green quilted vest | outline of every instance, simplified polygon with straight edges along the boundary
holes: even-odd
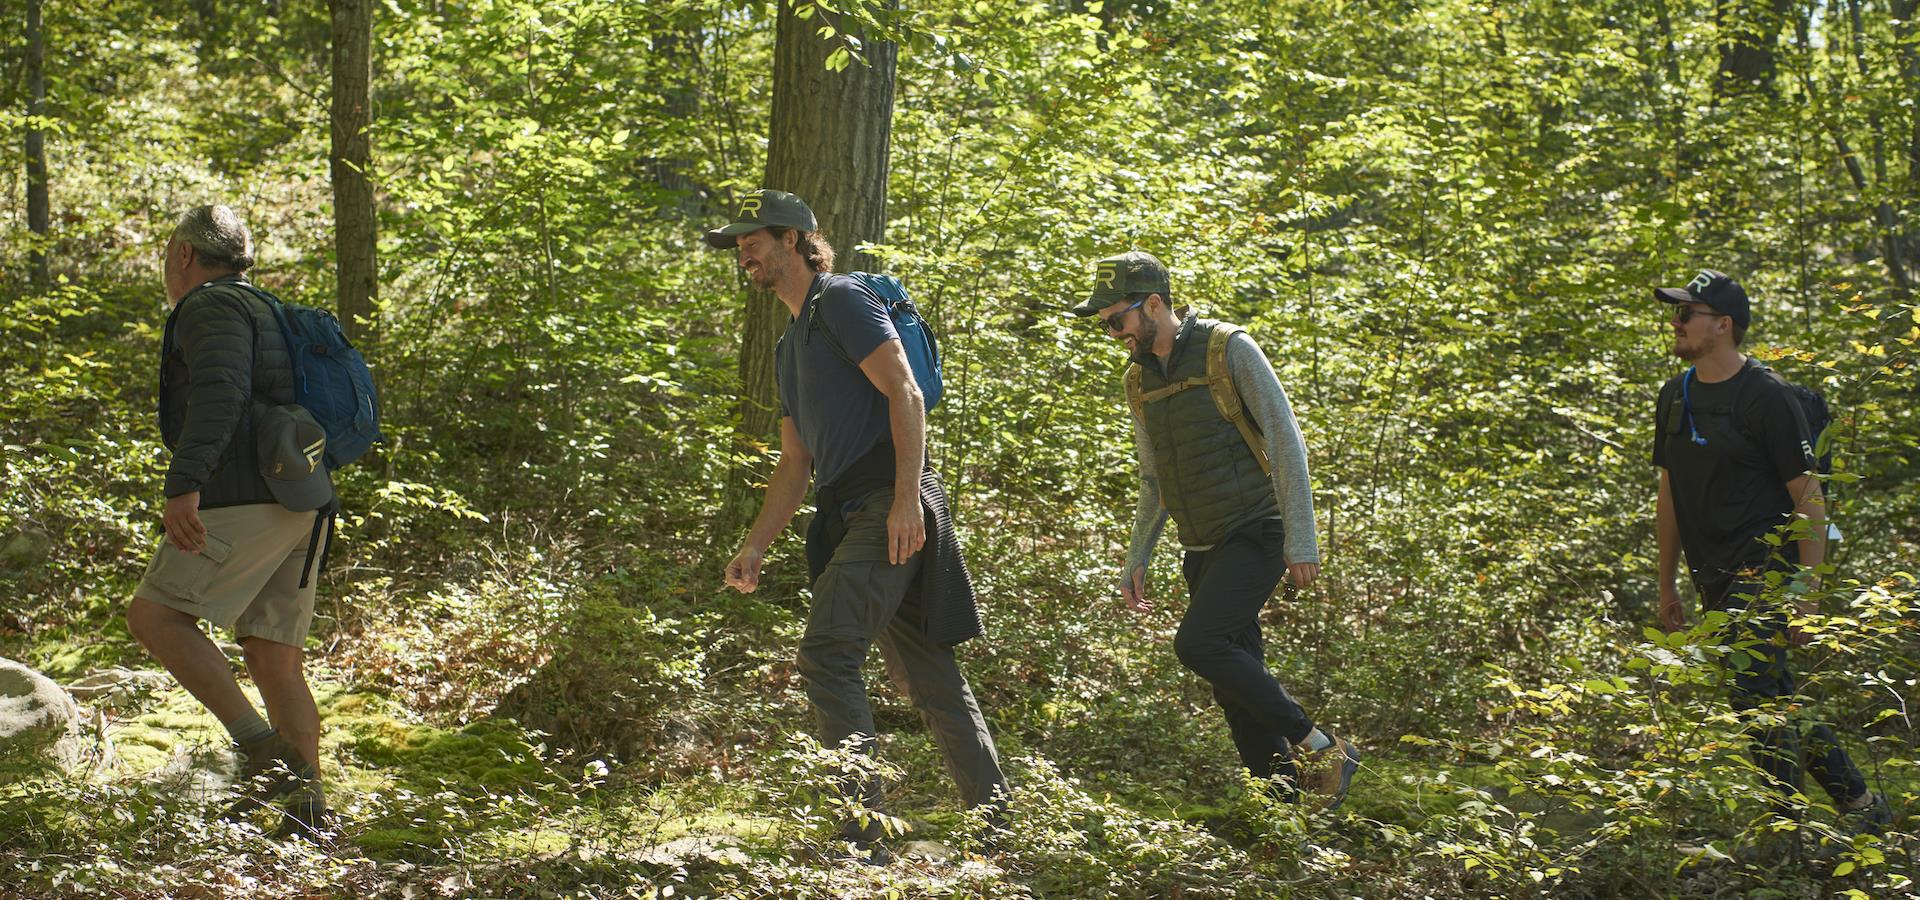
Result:
[[[1224,418],[1211,392],[1206,388],[1208,343],[1218,321],[1191,317],[1176,338],[1164,375],[1159,364],[1138,365],[1141,390],[1149,399],[1141,406],[1163,502],[1173,519],[1183,546],[1213,546],[1243,524],[1280,513],[1270,479],[1237,425]],[[1197,386],[1156,397],[1153,392],[1183,382]]]

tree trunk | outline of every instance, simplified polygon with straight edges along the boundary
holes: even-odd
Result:
[[[1775,64],[1775,50],[1782,27],[1791,8],[1791,0],[1715,0],[1716,24],[1722,35],[1718,73],[1715,88],[1716,95],[1725,96],[1753,91],[1772,93]]]
[[[45,47],[40,0],[27,0],[25,38],[26,42],[27,114],[29,119],[25,133],[26,192],[29,229],[35,237],[30,256],[32,285],[41,289],[48,287],[51,280],[46,240],[50,230],[50,203],[48,191],[48,172],[45,151],[45,129],[37,118],[44,115],[46,86],[44,69]]]
[[[763,187],[794,192],[816,213],[823,235],[836,247],[839,272],[876,269],[878,261],[855,247],[883,239],[897,49],[890,43],[861,40],[868,65],[853,59],[839,72],[827,69],[828,58],[846,45],[839,37],[827,41],[817,34],[824,24],[864,37],[852,21],[829,16],[817,5],[811,18],[800,19],[791,0],[783,0],[778,13],[768,163]],[[790,319],[787,308],[768,292],[748,291],[740,368],[741,388],[738,442],[744,451],[773,444],[779,417],[774,368],[774,348]],[[764,456],[730,480],[737,519],[750,515],[756,484],[764,480]]]
[[[334,196],[335,240],[338,270],[337,309],[348,338],[359,343],[372,335],[374,323],[373,302],[377,292],[375,207],[371,181],[370,144],[371,26],[372,0],[329,0],[332,20],[331,178]]]
[[[1882,242],[1882,256],[1897,301],[1904,303],[1913,295],[1913,287],[1903,259],[1900,229],[1891,203],[1883,199],[1875,203],[1873,212]],[[1883,153],[1877,155],[1878,162],[1875,180],[1870,182],[1861,162],[1848,140],[1838,117],[1829,115],[1825,124],[1851,182],[1864,200],[1878,187],[1884,187],[1886,176]],[[1805,17],[1796,20],[1797,38],[1804,53],[1810,45],[1810,24]],[[1810,74],[1802,72],[1802,86],[1810,98],[1815,95],[1816,89]],[[1856,15],[1851,23],[1856,32],[1850,36],[1857,48],[1863,38],[1859,32],[1860,22]],[[1880,120],[1877,115],[1870,117],[1875,139],[1879,138]],[[1860,62],[1864,73],[1864,60],[1856,57]]]
[[[1920,0],[1893,0],[1892,11],[1901,78],[1907,97],[1920,96],[1920,29],[1916,28],[1914,20],[1920,13]],[[1910,132],[1908,137],[1906,199],[1903,203],[1902,237],[1909,252],[1915,250],[1915,216],[1920,214],[1914,207],[1913,196],[1920,191],[1920,110],[1908,110]]]

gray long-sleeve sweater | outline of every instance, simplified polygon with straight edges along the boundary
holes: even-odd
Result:
[[[1266,357],[1250,336],[1242,331],[1228,341],[1226,357],[1235,386],[1263,436],[1271,466],[1271,481],[1285,527],[1285,561],[1289,564],[1319,562],[1315,524],[1305,446],[1286,394]],[[1140,492],[1122,581],[1136,569],[1145,566],[1168,518],[1160,493],[1152,451],[1141,416],[1133,415],[1133,429],[1140,466]],[[1205,550],[1211,547],[1183,547],[1186,551]]]

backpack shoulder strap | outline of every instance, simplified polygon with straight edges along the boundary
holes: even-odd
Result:
[[[822,312],[823,299],[828,289],[828,285],[823,285],[818,293],[809,298],[810,304],[808,331],[819,331],[826,340],[830,348],[838,357],[849,365],[857,367],[858,363],[852,359],[836,336],[832,332]],[[829,278],[837,277],[829,273]]]
[[[1142,372],[1140,364],[1136,362],[1129,365],[1125,377],[1125,386],[1127,402],[1135,417],[1144,417],[1144,410],[1145,400],[1142,390]]]
[[[1238,429],[1264,473],[1271,474],[1271,463],[1267,456],[1265,443],[1239,395],[1226,356],[1229,342],[1233,336],[1244,331],[1239,326],[1223,323],[1215,324],[1211,333],[1207,350],[1206,381],[1220,414]]]

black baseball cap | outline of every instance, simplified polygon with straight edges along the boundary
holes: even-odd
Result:
[[[1708,269],[1702,271],[1684,287],[1656,288],[1653,293],[1657,300],[1670,304],[1699,303],[1729,317],[1743,329],[1750,325],[1750,301],[1742,286],[1733,278],[1721,272]]]
[[[1170,297],[1170,279],[1167,268],[1156,257],[1142,251],[1131,251],[1097,261],[1092,289],[1089,297],[1070,310],[1076,316],[1092,315],[1134,293],[1158,293],[1164,298]]]
[[[763,188],[748,195],[742,201],[732,223],[706,233],[705,240],[716,249],[735,248],[739,236],[770,227],[784,227],[807,231],[818,231],[817,220],[810,208],[795,194]]]
[[[292,511],[312,511],[327,507],[335,496],[329,473],[323,463],[326,445],[326,433],[307,409],[296,404],[265,407],[256,423],[257,448],[259,472],[273,496],[283,506]]]

